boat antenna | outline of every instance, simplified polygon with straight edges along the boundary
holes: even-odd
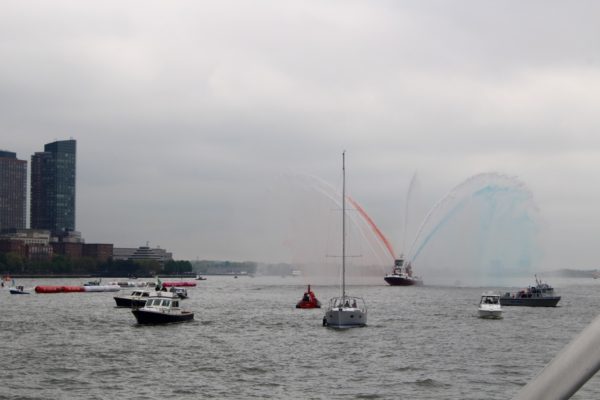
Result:
[[[346,297],[345,296],[345,275],[346,251],[345,246],[346,228],[345,224],[346,220],[346,206],[345,202],[346,198],[345,191],[345,149],[342,154],[342,170],[343,174],[342,191],[342,298]]]

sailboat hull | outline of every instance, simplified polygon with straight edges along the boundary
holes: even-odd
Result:
[[[367,317],[366,313],[356,308],[339,308],[337,309],[331,309],[327,311],[323,320],[323,325],[331,328],[346,329],[346,328],[363,327],[367,325]]]

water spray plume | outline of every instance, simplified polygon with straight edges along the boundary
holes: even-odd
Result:
[[[348,196],[347,195],[347,200],[356,208],[359,213],[365,220],[369,225],[373,231],[377,236],[383,243],[388,251],[393,261],[397,255],[394,251],[392,246],[389,241],[366,212],[355,200]]]
[[[324,262],[326,255],[330,253],[330,235],[336,235],[332,229],[338,222],[337,218],[331,219],[331,210],[341,210],[342,198],[339,190],[329,183],[315,176],[298,173],[287,173],[281,175],[281,182],[285,184],[286,188],[275,191],[276,195],[289,197],[284,201],[279,200],[274,203],[275,208],[280,209],[289,219],[290,224],[285,243],[291,254],[293,262],[302,267],[303,271],[307,274],[317,275],[321,278],[328,277],[333,270],[325,267]],[[362,207],[354,207],[356,212],[348,212],[347,216],[350,229],[349,233],[351,242],[357,245],[352,247],[358,251],[359,258],[352,259],[352,271],[350,276],[374,277],[384,272],[390,264],[391,246],[381,231],[377,234],[378,229],[373,228],[374,224]]]
[[[393,261],[394,257],[394,252],[389,242],[365,211],[361,206],[348,196],[346,196],[347,200],[355,207],[364,221],[370,226],[372,231],[374,232],[378,240],[377,243],[384,246],[388,253],[390,253]],[[338,206],[341,207],[341,196],[333,186],[317,177],[308,175],[308,177],[321,185],[314,185],[314,188],[331,200]],[[349,213],[349,218],[354,224],[354,225],[359,227],[359,231],[364,240],[368,243],[371,242],[364,232],[360,227],[361,225],[351,213]],[[374,254],[379,258],[379,253],[373,249]]]
[[[409,207],[411,195],[414,191],[417,183],[417,172],[415,171],[411,179],[407,192],[405,204],[404,224],[402,240],[402,246],[401,248],[404,252],[406,244],[407,232],[409,221]]]
[[[538,254],[536,237],[538,210],[534,203],[532,194],[523,183],[514,177],[493,173],[484,173],[471,177],[455,187],[438,201],[426,215],[406,255],[408,260],[414,263],[418,259],[426,258],[419,263],[419,269],[430,269],[442,276],[445,272],[455,276],[462,271],[468,277],[491,278],[504,276],[508,273],[517,274],[527,274]]]

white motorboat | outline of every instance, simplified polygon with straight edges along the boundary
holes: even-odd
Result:
[[[346,246],[345,242],[346,232],[346,208],[345,203],[346,199],[345,190],[345,152],[342,152],[342,159],[343,182],[342,189],[342,275],[341,296],[332,298],[329,302],[327,310],[323,319],[323,325],[332,328],[350,328],[367,326],[367,308],[363,299],[359,297],[347,296],[345,289]]]
[[[26,291],[23,286],[16,286],[14,287],[10,287],[10,289],[9,290],[11,294],[30,294],[29,291]]]
[[[170,290],[169,291],[177,295],[180,299],[184,299],[188,298],[188,294],[186,289],[185,288],[177,287],[172,287],[168,289]]]
[[[502,310],[500,300],[500,295],[494,294],[483,294],[481,298],[479,305],[478,312],[479,317],[482,318],[497,319],[502,318]]]

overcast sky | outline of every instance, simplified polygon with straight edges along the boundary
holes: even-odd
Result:
[[[0,1],[0,146],[27,160],[47,142],[71,138],[77,139],[77,228],[88,242],[114,243],[116,247],[161,246],[173,252],[176,259],[217,259],[291,262],[294,256],[280,235],[290,221],[273,211],[282,191],[303,183],[297,176],[314,176],[339,188],[342,149],[348,152],[348,190],[397,247],[401,248],[407,188],[415,171],[418,178],[410,220],[421,220],[440,198],[473,175],[491,172],[512,176],[527,187],[539,212],[541,268],[597,268],[600,220],[600,68],[600,4],[594,1],[232,1]],[[311,210],[294,207],[295,217]]]

